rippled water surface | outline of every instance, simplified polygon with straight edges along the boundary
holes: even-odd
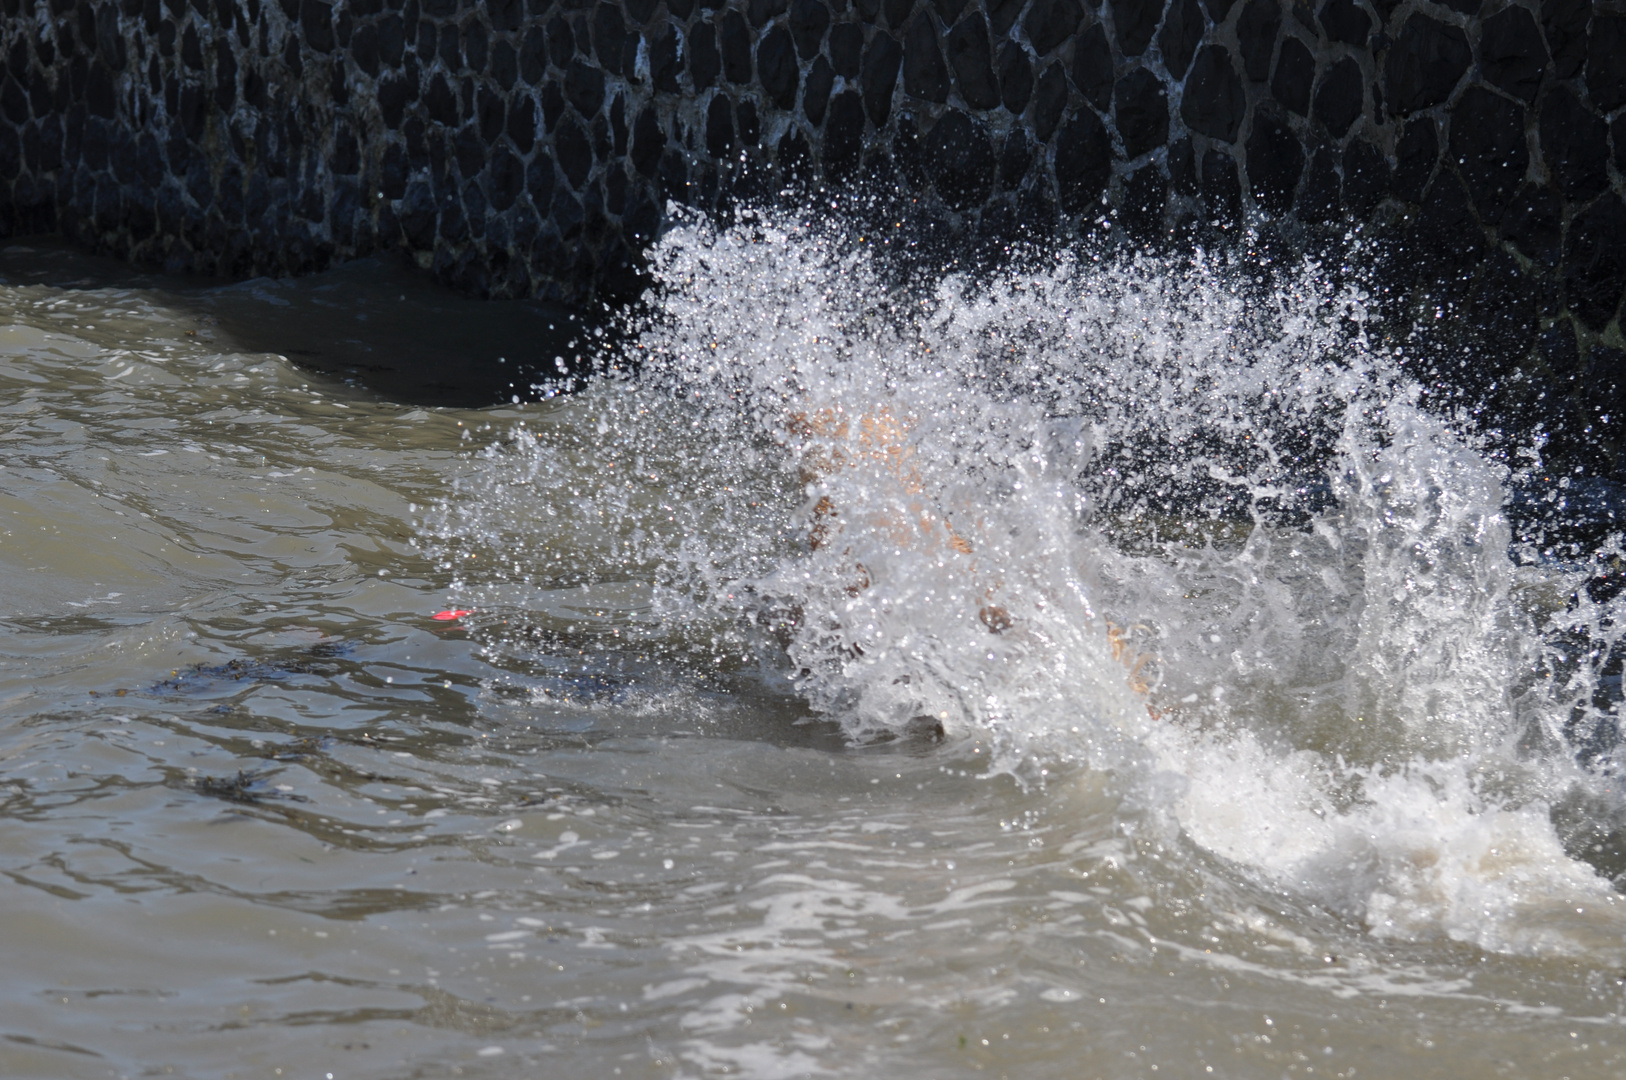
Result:
[[[1626,869],[1614,756],[1620,666],[1607,529],[1560,552],[1504,513],[1515,489],[1563,503],[1534,438],[1489,446],[1419,406],[1400,344],[1363,331],[1363,296],[1305,271],[1264,284],[1227,266],[1043,259],[1025,271],[896,287],[856,243],[762,221],[725,233],[679,229],[662,246],[663,298],[612,347],[561,310],[457,301],[373,263],[302,282],[213,287],[139,277],[39,241],[0,250],[0,1075],[20,1077],[681,1077],[1620,1076],[1626,909],[1609,878]],[[618,369],[566,395],[535,379],[596,362]]]

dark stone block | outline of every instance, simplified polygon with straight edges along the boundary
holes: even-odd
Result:
[[[1066,79],[1061,63],[1055,62],[1047,66],[1039,78],[1036,88],[1032,120],[1034,134],[1040,142],[1048,142],[1059,124],[1066,110],[1068,93]]]
[[[1528,164],[1528,152],[1524,133],[1525,111],[1523,107],[1483,87],[1476,86],[1468,89],[1451,113],[1450,150],[1483,221],[1492,222],[1500,219],[1524,177]]]
[[[1358,138],[1347,144],[1343,159],[1343,202],[1347,209],[1359,219],[1366,219],[1390,191],[1390,172],[1388,164],[1378,149]]]
[[[836,180],[853,175],[859,165],[865,121],[865,112],[861,96],[854,90],[847,90],[832,99],[829,106],[822,143],[824,169],[826,174]]]
[[[1282,42],[1271,87],[1273,96],[1289,110],[1301,116],[1308,115],[1311,91],[1315,73],[1315,60],[1309,49],[1297,37],[1287,36]]]
[[[570,23],[562,15],[555,15],[548,23],[546,29],[546,57],[556,67],[563,69],[577,53],[577,44],[575,32]],[[522,45],[522,60],[534,47],[539,35],[537,27],[533,27],[527,33]]]
[[[1200,182],[1206,219],[1222,227],[1232,227],[1240,222],[1242,211],[1241,185],[1235,159],[1222,151],[1212,148],[1203,155]]]
[[[737,84],[749,84],[752,80],[751,37],[749,28],[743,16],[737,11],[729,11],[722,19],[719,29],[719,37],[724,77],[730,82]]]
[[[379,72],[379,49],[377,28],[371,24],[365,24],[356,31],[351,42],[350,55],[357,68],[370,77],[376,77]]]
[[[1611,132],[1614,151],[1614,159],[1616,170],[1626,176],[1626,113],[1615,118],[1611,125]]]
[[[1407,124],[1396,146],[1396,166],[1394,174],[1394,195],[1404,202],[1421,202],[1422,194],[1432,175],[1439,155],[1438,138],[1433,120],[1427,117],[1418,117]]]
[[[506,102],[505,97],[482,85],[477,92],[476,118],[482,140],[490,143],[497,139],[506,125]]]
[[[493,154],[489,165],[490,202],[493,209],[503,213],[511,207],[524,187],[525,165],[505,148],[499,147]]]
[[[1124,56],[1131,58],[1141,55],[1149,45],[1162,14],[1163,0],[1111,0],[1111,7],[1118,44]]]
[[[463,50],[467,66],[472,73],[480,73],[485,71],[489,57],[489,42],[484,25],[476,18],[469,18],[462,26]]]
[[[911,23],[905,35],[902,69],[905,90],[912,96],[941,104],[947,101],[949,86],[948,70],[937,44],[937,31],[928,14],[922,12]]]
[[[1563,384],[1569,383],[1579,369],[1580,355],[1573,325],[1567,320],[1560,319],[1538,336],[1537,352],[1551,373]]]
[[[1562,234],[1561,205],[1557,194],[1547,187],[1525,185],[1511,202],[1500,224],[1500,234],[1526,256],[1549,267],[1556,265],[1560,256]]]
[[[1177,81],[1184,78],[1205,30],[1203,16],[1196,0],[1170,0],[1170,6],[1161,31],[1158,36],[1159,48],[1170,77]]]
[[[993,186],[993,146],[984,127],[958,109],[949,109],[932,128],[923,142],[925,166],[939,197],[954,210],[967,210],[987,201]]]
[[[1615,315],[1626,286],[1626,208],[1617,195],[1609,194],[1599,200],[1571,222],[1563,272],[1567,305],[1572,314],[1593,331],[1601,331]]]
[[[886,34],[877,31],[866,49],[860,79],[866,112],[877,128],[884,126],[890,113],[891,102],[902,59],[902,49],[895,40]]]
[[[1574,203],[1588,202],[1607,187],[1608,125],[1581,102],[1567,86],[1556,86],[1547,91],[1540,110],[1540,143],[1543,156],[1565,200]]]
[[[471,124],[458,130],[453,138],[455,157],[460,173],[465,178],[473,177],[483,170],[486,158],[486,147],[476,127]]]
[[[1071,72],[1074,84],[1084,98],[1098,110],[1104,112],[1110,107],[1115,75],[1112,55],[1103,24],[1095,23],[1086,29],[1075,41]]]
[[[1598,12],[1594,14],[1588,36],[1585,83],[1593,105],[1601,111],[1610,112],[1626,103],[1626,17]]]
[[[743,146],[756,146],[760,141],[760,126],[756,103],[747,97],[737,104],[737,124],[740,141]]]
[[[817,55],[831,21],[829,11],[820,0],[794,0],[790,9],[789,28],[800,56],[805,60],[811,60]]]
[[[666,145],[666,136],[660,126],[658,115],[652,106],[645,106],[634,123],[630,159],[635,171],[648,178],[654,177]]]
[[[836,73],[846,79],[856,79],[860,72],[860,65],[864,42],[862,27],[851,23],[840,23],[831,28],[829,36],[829,57]]]
[[[888,27],[895,31],[902,28],[914,5],[914,0],[881,0],[881,6]]]
[[[959,16],[960,12],[964,9],[968,0],[932,0],[932,5],[938,14],[944,26],[951,26]]]
[[[1236,31],[1245,74],[1251,81],[1262,82],[1268,79],[1277,39],[1281,30],[1281,9],[1277,0],[1248,0],[1237,20]]]
[[[335,132],[332,154],[329,159],[329,166],[332,172],[338,175],[355,175],[360,171],[361,154],[355,133],[348,124],[341,123]]]
[[[332,16],[332,6],[322,0],[300,0],[300,25],[306,45],[318,52],[327,53],[333,50],[335,43]]]
[[[1208,137],[1228,142],[1234,142],[1240,130],[1246,107],[1242,82],[1224,46],[1208,45],[1198,53],[1188,78],[1181,108],[1183,120],[1190,129]]]
[[[1390,47],[1385,64],[1386,95],[1391,112],[1401,116],[1442,103],[1447,99],[1471,63],[1472,56],[1466,36],[1461,29],[1420,14],[1414,14],[1407,19],[1397,41]]]
[[[835,76],[833,68],[824,56],[817,56],[810,66],[803,90],[803,107],[805,115],[815,127],[822,125]]]
[[[516,95],[508,111],[506,129],[510,139],[523,155],[530,152],[536,140],[537,132],[537,114],[533,99],[525,95]]]
[[[757,51],[757,69],[762,87],[772,102],[782,110],[790,110],[795,104],[799,80],[799,71],[793,39],[784,27],[774,27],[762,38]]]
[[[401,64],[403,60],[407,38],[404,20],[399,15],[389,14],[378,23],[378,44],[380,60],[384,66],[393,68]]]
[[[622,60],[624,47],[628,42],[629,36],[620,7],[610,3],[600,2],[593,10],[591,33],[595,55],[606,72],[617,75],[623,74]]]
[[[1034,0],[1023,24],[1030,44],[1040,58],[1047,56],[1075,33],[1083,17],[1083,7],[1077,0]]]
[[[533,26],[526,31],[520,46],[518,59],[520,76],[527,84],[534,86],[541,82],[546,73],[548,61],[548,46],[551,40],[545,36],[541,27]],[[559,25],[564,26],[563,21],[558,19]]]
[[[592,150],[587,134],[578,122],[568,116],[562,118],[554,133],[552,149],[557,157],[558,163],[572,189],[580,191],[584,186],[593,164]]]
[[[19,127],[30,120],[30,108],[27,94],[19,84],[8,76],[0,76],[0,105],[0,114],[10,123]]]
[[[1001,49],[999,77],[1001,88],[1001,100],[1005,108],[1014,115],[1021,115],[1032,96],[1034,85],[1032,68],[1025,50],[1015,42],[1006,41]]]
[[[1587,24],[1591,15],[1591,0],[1541,0],[1541,17],[1555,77],[1562,79],[1570,78],[1580,71],[1587,52]]]
[[[1529,104],[1534,102],[1544,70],[1549,62],[1547,50],[1534,19],[1526,8],[1511,6],[1485,20],[1482,27],[1480,47],[1481,69],[1486,81]]]
[[[1034,160],[1034,146],[1026,134],[1018,126],[1008,133],[1000,152],[998,166],[998,185],[1003,191],[1013,192],[1019,189]]]
[[[447,126],[455,126],[459,121],[459,115],[457,101],[443,73],[437,71],[430,81],[429,87],[424,96],[424,105],[430,119]]]
[[[403,147],[398,143],[391,143],[385,150],[380,159],[379,176],[379,190],[385,198],[392,200],[401,198],[405,194],[409,169],[409,163]],[[251,219],[255,216],[250,207]],[[260,177],[260,173],[256,172],[253,176]]]
[[[433,248],[438,212],[434,197],[427,183],[419,182],[410,185],[403,200],[399,215],[400,226],[409,250],[421,251]]]
[[[1371,17],[1352,0],[1329,0],[1320,8],[1319,21],[1329,40],[1346,43],[1359,48],[1365,48],[1371,27]]]
[[[590,119],[597,115],[603,104],[605,93],[605,73],[599,68],[578,59],[571,62],[565,73],[563,89],[567,100],[584,119]]]
[[[775,157],[783,176],[794,181],[805,181],[812,173],[812,165],[813,161],[811,148],[799,129],[793,126],[782,136],[775,152]]]
[[[1114,96],[1116,124],[1128,158],[1132,160],[1166,142],[1169,128],[1169,114],[1166,91],[1162,82],[1155,74],[1144,68],[1136,68],[1117,83]]]
[[[1340,183],[1333,150],[1326,146],[1320,146],[1312,156],[1304,187],[1298,201],[1298,216],[1301,221],[1312,223],[1324,223],[1336,220],[1340,216],[1339,193]]]
[[[980,12],[974,12],[948,32],[945,41],[949,63],[954,73],[955,85],[963,99],[973,108],[981,110],[993,109],[999,105],[1000,99],[992,67],[992,57],[985,20]]]
[[[1057,134],[1054,166],[1060,203],[1064,212],[1077,214],[1099,210],[1101,197],[1110,176],[1113,157],[1110,136],[1105,127],[1092,111],[1085,109],[1074,114]]]
[[[649,62],[651,80],[656,91],[676,94],[682,92],[679,77],[681,72],[679,38],[677,30],[668,26],[650,49]]]
[[[669,149],[662,159],[657,179],[658,188],[663,198],[676,201],[687,206],[690,200],[689,184],[687,168],[683,155],[674,149]]]
[[[699,23],[693,27],[689,39],[689,68],[691,81],[696,91],[707,89],[715,85],[720,74],[722,63],[714,27],[709,23]]]
[[[1274,215],[1284,214],[1291,207],[1294,193],[1304,166],[1304,155],[1297,139],[1284,121],[1269,115],[1255,113],[1253,129],[1246,143],[1246,165],[1250,189],[1257,206]]]
[[[438,236],[454,249],[469,237],[469,223],[460,201],[452,200],[442,204],[439,220]]]
[[[1190,138],[1182,138],[1170,146],[1166,162],[1172,190],[1181,195],[1194,196],[1198,193],[1197,171],[1193,146]]]
[[[477,181],[471,179],[464,187],[462,193],[462,202],[466,215],[470,234],[477,238],[484,236],[487,219],[487,203]],[[472,290],[478,293],[482,290]]]
[[[203,71],[204,61],[201,48],[201,40],[194,25],[188,25],[182,37],[181,58],[185,66],[195,71]]]
[[[705,135],[706,152],[715,160],[722,161],[729,159],[736,145],[732,104],[725,94],[717,93],[708,105]]]
[[[1335,139],[1341,139],[1363,111],[1363,81],[1358,63],[1352,58],[1347,57],[1334,65],[1323,79],[1314,99],[1314,119],[1322,124]]]
[[[377,98],[382,118],[387,128],[394,130],[399,129],[407,101],[408,85],[405,80],[397,76],[387,76],[378,83]]]

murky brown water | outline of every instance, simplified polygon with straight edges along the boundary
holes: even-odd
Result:
[[[1437,918],[1438,932],[1390,934],[1209,842],[1195,817],[1167,828],[1121,772],[1066,765],[1041,787],[988,771],[981,735],[852,746],[791,687],[660,640],[647,575],[605,549],[571,552],[582,579],[530,583],[464,621],[431,620],[461,593],[425,521],[431,507],[470,498],[495,466],[473,453],[527,425],[548,446],[591,445],[610,421],[592,395],[475,410],[404,404],[448,391],[489,402],[508,391],[506,366],[574,363],[562,311],[464,303],[373,264],[302,282],[217,288],[138,277],[40,241],[0,248],[0,1077],[951,1077],[1614,1077],[1626,1070],[1621,1014],[1625,924],[1592,873],[1506,823],[1477,855],[1415,843],[1404,857],[1480,869],[1431,881],[1445,892],[1494,878],[1495,844],[1527,843],[1525,909],[1488,892]],[[600,460],[560,453],[531,461],[586,500],[619,482]],[[653,470],[654,508],[706,480]],[[1503,919],[1499,949],[1458,928]],[[1247,776],[1195,778],[1249,799]],[[1453,828],[1442,808],[1406,827]],[[1267,828],[1274,806],[1260,800],[1251,820]]]

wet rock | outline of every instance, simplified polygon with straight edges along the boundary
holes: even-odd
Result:
[[[813,160],[812,149],[799,129],[792,126],[781,138],[774,154],[783,175],[795,181],[804,181],[811,175]]]
[[[827,175],[839,179],[852,175],[859,166],[865,120],[865,110],[860,94],[852,90],[847,90],[833,97],[829,105],[822,143],[823,165]]]
[[[332,6],[320,0],[302,0],[300,7],[300,26],[305,44],[316,52],[327,53],[332,51],[335,45],[332,17]]]
[[[859,76],[861,58],[864,44],[862,27],[849,23],[841,23],[832,27],[829,34],[829,57],[836,73],[846,79],[854,79]]]
[[[1228,52],[1223,45],[1207,45],[1197,54],[1187,81],[1181,107],[1182,118],[1190,129],[1208,137],[1234,143],[1240,130],[1246,106],[1242,83]]]
[[[657,113],[653,107],[645,107],[634,122],[629,159],[637,172],[647,178],[654,178],[666,146],[666,136],[661,127]],[[545,202],[533,199],[539,207],[546,206]]]
[[[587,133],[574,118],[564,117],[554,132],[553,147],[559,165],[571,187],[578,191],[582,190],[593,163],[593,156]]]
[[[1365,48],[1371,27],[1371,17],[1352,0],[1328,0],[1319,11],[1319,22],[1330,40],[1349,44],[1359,48]]]
[[[1616,171],[1626,175],[1626,113],[1616,117],[1611,124],[1611,132],[1614,149],[1614,159]]]
[[[674,94],[682,92],[679,77],[681,72],[679,35],[675,29],[669,27],[655,42],[650,51],[649,58],[650,78],[656,91]]]
[[[1125,182],[1118,210],[1119,219],[1131,237],[1143,242],[1156,238],[1162,231],[1164,212],[1168,199],[1168,181],[1156,164],[1148,164],[1135,172]]]
[[[1230,155],[1212,147],[1203,155],[1200,182],[1203,202],[1208,220],[1223,227],[1233,226],[1240,221],[1242,210],[1241,188],[1236,161]]]
[[[996,40],[1005,39],[1027,0],[986,0],[984,7],[989,20],[990,32]]]
[[[787,0],[749,0],[747,7],[748,18],[751,26],[759,30],[787,10],[788,5]]]
[[[1601,198],[1573,221],[1569,229],[1564,269],[1565,298],[1570,311],[1591,330],[1600,331],[1614,316],[1626,286],[1626,206],[1612,193]]]
[[[546,37],[546,48],[547,56],[556,67],[564,68],[576,54],[577,46],[575,33],[568,20],[556,14],[547,24]],[[534,35],[527,33],[525,48],[529,48]]]
[[[1059,201],[1064,211],[1073,214],[1097,209],[1111,171],[1112,153],[1110,137],[1105,127],[1090,109],[1077,111],[1064,125],[1056,136],[1054,161]]]
[[[573,60],[565,74],[564,85],[565,97],[583,118],[590,118],[596,115],[602,106],[605,94],[605,78],[603,70],[579,60]]]
[[[1314,98],[1314,119],[1325,126],[1329,134],[1340,140],[1363,111],[1363,82],[1359,66],[1353,58],[1346,58],[1332,67],[1323,80]]]
[[[1080,92],[1097,110],[1105,111],[1110,105],[1115,75],[1111,50],[1102,24],[1095,23],[1084,31],[1075,42],[1072,69],[1073,82]]]
[[[799,55],[805,60],[812,60],[818,53],[831,20],[828,9],[818,0],[796,0],[790,7],[789,27]]]
[[[1557,86],[1547,92],[1540,109],[1540,139],[1542,154],[1565,200],[1572,202],[1587,202],[1608,186],[1607,163],[1608,125],[1585,106],[1568,87]]]
[[[914,5],[914,0],[881,0],[882,10],[889,28],[896,30],[901,29]]]
[[[710,23],[700,23],[692,28],[688,42],[689,71],[692,84],[697,91],[707,89],[715,85],[722,69],[722,59],[718,46],[715,28]]]
[[[1125,57],[1132,58],[1140,56],[1150,44],[1163,10],[1163,0],[1111,0],[1111,8],[1119,47]],[[1267,0],[1256,0],[1262,4]]]
[[[1547,187],[1527,185],[1521,189],[1510,203],[1500,224],[1500,233],[1522,253],[1531,259],[1550,267],[1558,262],[1561,240],[1561,205],[1557,194]]]
[[[1281,9],[1276,0],[1248,0],[1237,20],[1236,29],[1238,44],[1246,76],[1253,82],[1264,82],[1269,76],[1276,43],[1281,29]]]
[[[1137,68],[1120,80],[1115,89],[1115,117],[1119,134],[1123,141],[1126,155],[1131,160],[1165,143],[1168,135],[1169,117],[1166,91],[1162,82],[1155,74],[1144,68]]]
[[[963,210],[985,202],[991,191],[995,165],[992,145],[985,130],[963,111],[951,110],[943,115],[926,136],[923,145],[924,163],[937,193],[952,209]]]
[[[1285,122],[1273,116],[1255,113],[1253,129],[1246,143],[1246,160],[1250,189],[1256,204],[1271,214],[1278,215],[1285,213],[1291,206],[1294,192],[1304,167],[1303,152],[1296,138]]]
[[[1381,152],[1370,144],[1356,138],[1346,146],[1343,158],[1343,203],[1348,210],[1359,218],[1367,218],[1388,193],[1390,184],[1389,167]]]
[[[928,14],[921,12],[910,25],[905,37],[902,67],[904,88],[911,96],[938,103],[946,103],[950,86],[948,68],[937,45],[938,37],[937,30]]]
[[[1549,62],[1547,50],[1535,21],[1529,11],[1519,6],[1511,6],[1485,20],[1482,28],[1480,47],[1481,69],[1486,81],[1529,104],[1534,103],[1544,70]]]
[[[1023,24],[1030,44],[1039,58],[1047,56],[1075,33],[1083,17],[1083,9],[1078,0],[1033,0]]]
[[[1315,73],[1315,60],[1309,49],[1296,37],[1289,36],[1282,42],[1271,87],[1273,96],[1290,111],[1301,116],[1308,115],[1312,87]]]
[[[1166,161],[1172,190],[1183,195],[1194,196],[1199,192],[1194,151],[1190,138],[1184,138],[1170,145]]]
[[[1034,145],[1020,128],[1013,128],[1007,135],[1000,152],[998,170],[998,184],[1003,191],[1018,191],[1023,180],[1027,175],[1034,158]]]
[[[1580,71],[1587,54],[1586,28],[1591,14],[1591,0],[1541,0],[1541,17],[1555,77],[1562,79],[1570,78]]]
[[[1049,142],[1066,110],[1068,91],[1062,66],[1059,62],[1050,64],[1040,76],[1036,89],[1033,112],[1033,124],[1035,137],[1042,142]]]
[[[1185,77],[1205,29],[1203,16],[1196,0],[1171,0],[1163,26],[1158,36],[1159,49],[1169,76],[1177,81]]]
[[[976,109],[986,110],[996,108],[1000,101],[991,63],[991,53],[985,20],[980,12],[974,12],[950,30],[945,39],[948,61],[954,75],[954,85],[968,105]]]
[[[732,103],[726,95],[718,92],[707,107],[705,135],[706,152],[715,160],[725,160],[730,157],[736,144]]]
[[[902,60],[902,49],[895,40],[885,33],[876,32],[865,52],[860,80],[866,112],[877,128],[884,126],[890,113],[891,103]]]
[[[522,154],[529,154],[534,144],[537,133],[537,114],[533,99],[528,96],[520,95],[515,97],[513,105],[508,111],[507,130],[510,139]]]
[[[1333,149],[1321,145],[1312,156],[1303,190],[1298,201],[1297,212],[1301,220],[1312,223],[1323,223],[1336,220],[1340,213],[1339,198],[1340,183]]]
[[[964,9],[968,0],[932,0],[932,6],[945,26],[952,25]]]
[[[760,84],[770,100],[780,109],[789,110],[795,103],[799,79],[799,72],[793,40],[789,32],[782,27],[775,27],[763,37],[757,51],[757,67]]]
[[[826,58],[820,54],[812,63],[803,90],[803,110],[810,122],[816,127],[822,124],[835,77],[834,70]]]
[[[1585,84],[1594,107],[1607,113],[1626,103],[1626,16],[1598,13],[1594,14],[1589,30],[1585,71]]]
[[[1397,115],[1403,115],[1445,102],[1469,66],[1473,57],[1466,37],[1461,29],[1420,14],[1414,14],[1407,19],[1396,42],[1390,47],[1385,64],[1385,88],[1390,110]]]
[[[1032,68],[1025,50],[1018,43],[1008,41],[1002,46],[999,75],[1002,103],[1009,112],[1019,116],[1026,107],[1033,93],[1034,83]]]
[[[1468,89],[1451,113],[1450,151],[1457,164],[1470,195],[1482,218],[1487,221],[1499,220],[1523,179],[1529,160],[1525,136],[1525,111],[1523,107],[1488,89],[1477,86]]]
[[[1396,146],[1396,166],[1394,174],[1394,194],[1404,202],[1420,202],[1426,186],[1432,175],[1439,152],[1438,138],[1433,120],[1427,117],[1419,117],[1406,125]]]
[[[724,77],[731,83],[743,85],[752,82],[752,65],[750,43],[750,31],[742,14],[737,11],[729,11],[724,15],[719,28],[719,44],[722,60]]]

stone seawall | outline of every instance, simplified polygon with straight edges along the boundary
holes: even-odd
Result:
[[[837,188],[864,177],[953,228],[1000,237],[1109,229],[1141,237],[1265,218],[1335,233],[1362,222],[1405,238],[1416,264],[1447,280],[1455,267],[1497,263],[1502,284],[1531,272],[1542,310],[1572,315],[1585,341],[1612,335],[1626,280],[1626,5],[1566,0],[868,0],[98,0],[0,0],[0,234],[58,230],[99,249],[158,266],[231,275],[303,272],[358,254],[401,248],[446,282],[479,295],[581,297],[634,290],[638,252],[660,228],[668,199],[702,207],[797,180]],[[1559,370],[1574,345],[1544,346]]]

